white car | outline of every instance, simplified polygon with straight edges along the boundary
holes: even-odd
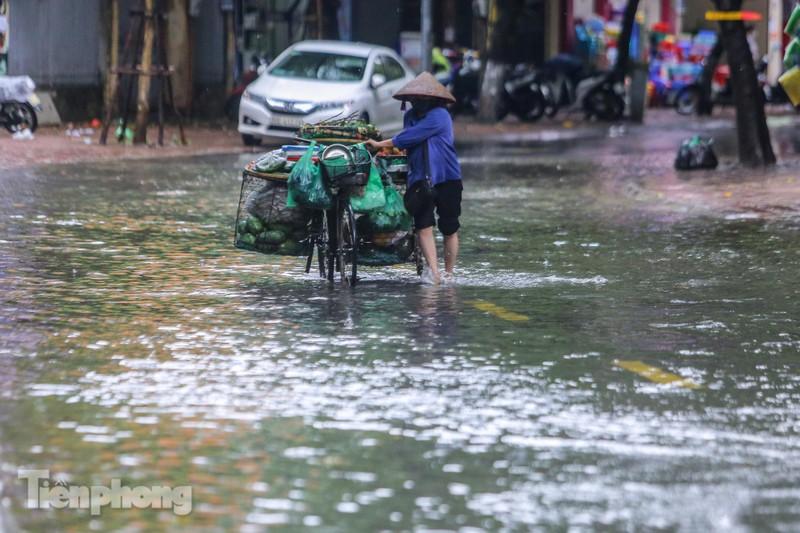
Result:
[[[279,55],[256,80],[247,87],[240,102],[238,129],[246,146],[259,145],[263,138],[293,139],[298,128],[305,123],[316,123],[349,116],[355,113],[357,117],[376,126],[386,138],[400,131],[403,124],[403,113],[400,102],[391,97],[407,83],[415,78],[415,74],[391,48],[369,44],[332,41],[304,41],[292,45]]]

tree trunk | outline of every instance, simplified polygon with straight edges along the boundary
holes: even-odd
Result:
[[[711,116],[713,108],[712,89],[712,82],[714,74],[724,51],[723,42],[720,37],[714,45],[703,63],[702,70],[699,80],[700,86],[700,101],[698,102],[697,115]]]
[[[170,0],[167,4],[166,37],[167,63],[174,68],[171,75],[174,102],[175,106],[187,112],[190,110],[192,99],[192,89],[191,38],[190,32],[191,20],[189,13],[188,0]]]
[[[630,45],[636,13],[638,8],[639,0],[629,0],[624,10],[621,31],[617,43],[617,58],[612,70],[614,81],[623,81],[628,71],[628,63],[630,55]],[[639,39],[643,38],[640,34]]]
[[[728,59],[736,113],[739,163],[749,167],[774,164],[776,159],[771,146],[770,136],[766,121],[763,92],[759,90],[753,59],[746,38],[746,31],[742,21],[720,21],[720,37]],[[715,0],[716,8],[723,11],[739,11],[742,6],[742,0]]]
[[[116,97],[118,89],[119,79],[117,72],[119,65],[119,4],[118,0],[111,0],[108,15],[109,32],[108,39],[108,48],[109,52],[104,95],[104,103],[107,115],[112,116],[117,110],[117,106]]]
[[[503,116],[503,90],[502,86],[506,67],[506,58],[510,56],[511,37],[520,19],[520,15],[526,0],[490,0],[488,18],[487,45],[481,87],[477,120],[484,123],[494,122]]]
[[[149,99],[151,80],[152,61],[154,38],[153,9],[154,0],[145,0],[144,10],[145,10],[143,21],[144,27],[144,40],[138,79],[137,114],[134,129],[134,144],[145,144],[147,141],[146,134],[149,112]]]

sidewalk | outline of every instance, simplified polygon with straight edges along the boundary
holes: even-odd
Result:
[[[99,145],[100,128],[91,129],[82,125],[83,136],[68,136],[68,127],[38,127],[32,140],[14,140],[6,131],[0,131],[0,168],[17,168],[37,165],[62,164],[83,162],[185,156],[208,154],[237,153],[252,151],[261,153],[262,149],[251,150],[242,144],[241,137],[235,128],[235,123],[225,128],[198,127],[188,126],[184,128],[187,146],[180,145],[178,126],[166,126],[164,132],[164,146],[156,146],[155,141],[158,137],[158,126],[148,128],[148,139],[154,139],[150,145],[128,145],[116,142],[113,130],[109,134],[106,145]]]

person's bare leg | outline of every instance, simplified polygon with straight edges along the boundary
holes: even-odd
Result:
[[[457,232],[453,234],[444,236],[444,253],[445,273],[453,276],[453,270],[456,262],[459,246],[459,242]]]
[[[435,240],[433,234],[433,227],[430,227],[418,230],[419,243],[424,258],[433,275],[436,280],[440,279],[440,273],[438,269],[436,247]]]

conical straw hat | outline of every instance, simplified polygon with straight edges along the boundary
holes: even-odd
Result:
[[[430,73],[426,71],[420,74],[413,80],[407,84],[394,94],[393,98],[400,100],[408,100],[417,97],[430,97],[442,99],[451,103],[455,103],[455,99],[445,86],[435,79],[435,77]]]

